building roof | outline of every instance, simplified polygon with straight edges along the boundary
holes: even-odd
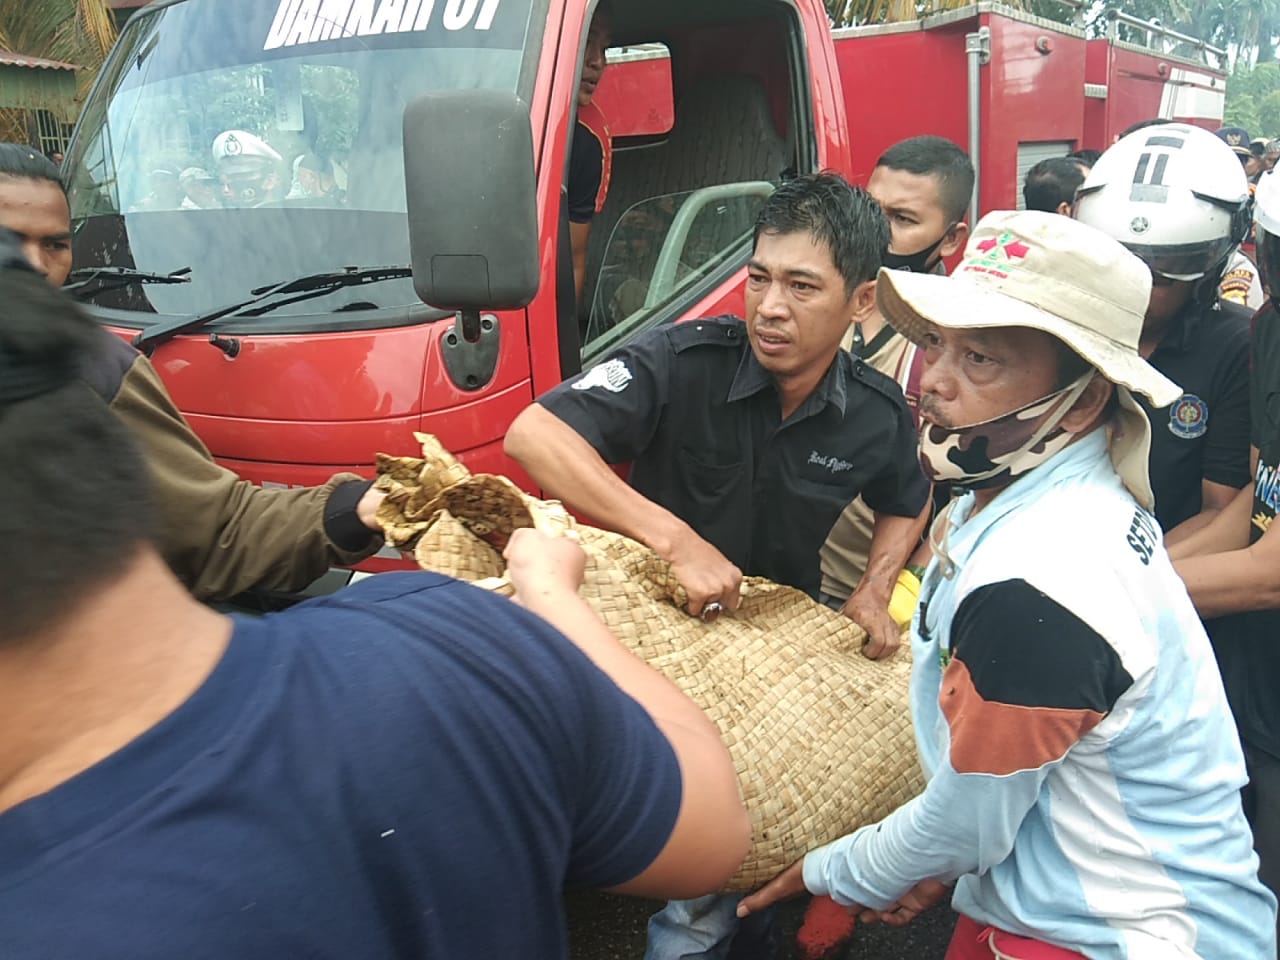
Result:
[[[107,5],[113,9],[130,9],[142,7],[152,0],[107,0]]]
[[[0,65],[33,68],[75,71],[81,69],[77,66],[69,63],[15,53],[0,49]]]

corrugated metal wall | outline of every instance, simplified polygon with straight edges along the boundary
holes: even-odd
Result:
[[[52,113],[64,122],[75,121],[79,107],[76,97],[76,75],[71,71],[8,65],[0,65],[0,109],[15,108],[26,110],[42,109]]]

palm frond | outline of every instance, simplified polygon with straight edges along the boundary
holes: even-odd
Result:
[[[116,36],[113,20],[105,0],[25,0],[17,3],[0,3],[0,35],[6,48],[25,54],[76,63],[92,76],[101,65]]]
[[[115,41],[117,33],[113,19],[103,0],[78,0],[78,19],[82,26],[82,32],[86,39],[97,46],[104,60]]]

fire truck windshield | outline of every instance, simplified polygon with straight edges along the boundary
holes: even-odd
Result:
[[[106,284],[85,296],[98,306],[133,312],[126,322],[145,327],[164,316],[195,315],[235,300],[262,285],[357,264],[409,263],[403,160],[402,113],[410,99],[437,89],[496,88],[530,94],[546,0],[188,0],[152,6],[129,22],[86,107],[67,161],[77,268],[118,268],[164,275],[190,264],[189,284]],[[401,308],[418,302],[408,278],[364,288],[346,287],[273,313],[313,321],[317,328],[340,328],[371,308]],[[447,150],[451,131],[440,130],[440,145]]]

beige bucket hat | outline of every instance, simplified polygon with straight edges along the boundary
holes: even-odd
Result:
[[[1119,243],[1094,228],[1058,214],[1008,211],[988,213],[975,227],[957,271],[949,277],[881,269],[876,287],[879,311],[892,326],[913,342],[921,343],[930,323],[953,330],[1014,326],[1037,328],[1063,341],[1116,386],[1121,410],[1108,429],[1111,458],[1127,488],[1146,509],[1153,505],[1147,467],[1151,437],[1149,422],[1130,392],[1142,393],[1157,407],[1169,406],[1183,390],[1140,357],[1138,344],[1152,288],[1148,267]]]

